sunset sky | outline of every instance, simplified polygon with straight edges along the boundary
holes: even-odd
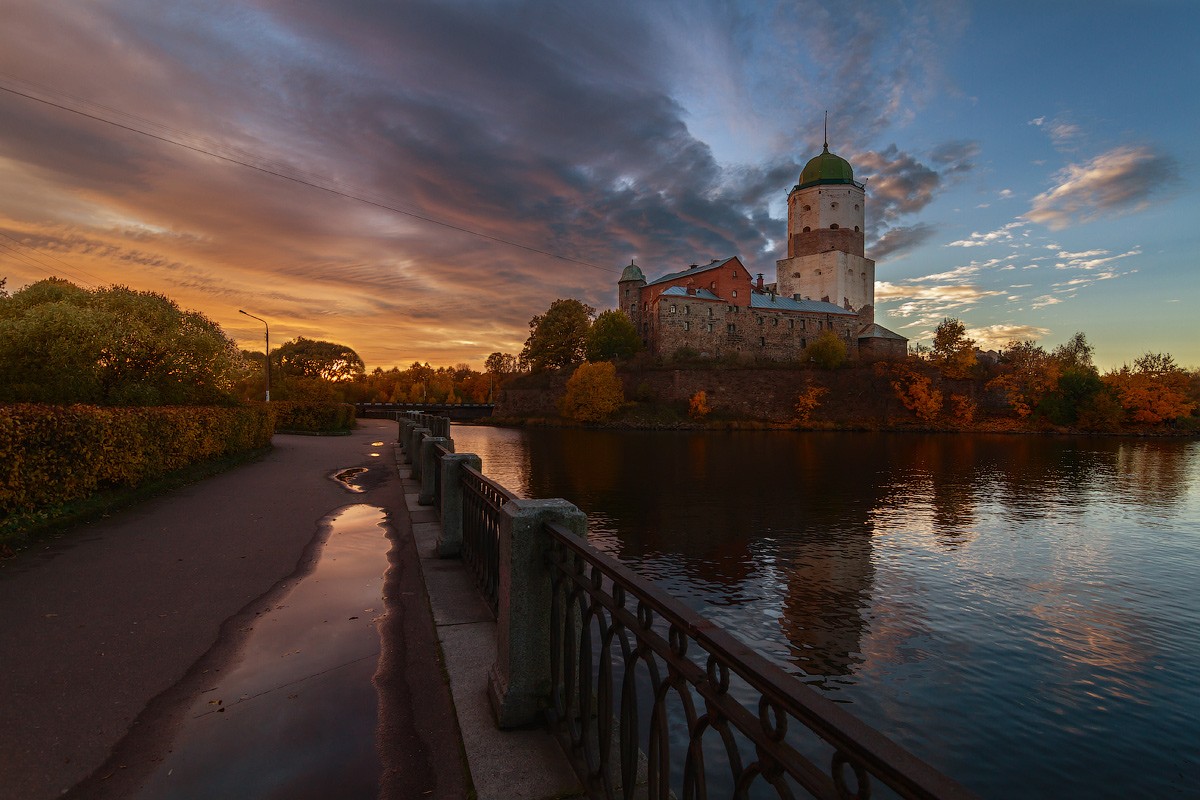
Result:
[[[348,343],[374,368],[424,361],[480,367],[491,351],[520,352],[530,317],[563,296],[610,308],[621,268],[633,258],[650,277],[734,254],[769,281],[784,250],[786,197],[806,160],[821,150],[823,113],[829,109],[829,145],[867,181],[868,255],[877,260],[877,322],[925,343],[943,316],[960,317],[983,345],[1034,337],[1050,348],[1082,329],[1106,369],[1150,351],[1169,351],[1184,366],[1199,367],[1200,254],[1200,4],[1193,0],[952,2],[507,2],[299,0],[2,0],[0,22],[0,272],[10,291],[53,274],[89,287],[114,283],[160,292],[215,319],[244,346],[261,348],[262,326],[237,314],[239,307],[270,321],[273,345],[300,335]]]

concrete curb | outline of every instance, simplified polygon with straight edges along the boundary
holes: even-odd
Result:
[[[487,697],[488,673],[496,659],[496,623],[460,560],[438,558],[436,546],[442,529],[435,510],[418,504],[419,482],[412,479],[409,467],[403,464],[397,450],[396,464],[404,484],[406,505],[411,515],[423,581],[427,592],[472,779],[478,800],[565,800],[587,796],[556,739],[546,729],[499,730]]]

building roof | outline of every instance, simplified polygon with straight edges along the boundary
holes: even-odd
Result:
[[[736,256],[726,258],[722,260],[714,260],[706,265],[701,265],[677,272],[668,274],[648,283],[647,285],[654,285],[674,280],[686,276],[698,274],[725,266],[728,262],[736,259]]]
[[[848,184],[863,187],[854,181],[853,170],[848,161],[830,152],[826,143],[822,153],[809,160],[801,172],[796,189],[801,189],[816,185],[833,184]]]
[[[877,338],[898,340],[908,342],[907,338],[901,335],[891,331],[878,324],[871,324],[863,327],[858,334],[858,339],[869,338]]]
[[[689,295],[686,287],[680,286],[673,286],[661,292],[660,297],[692,297],[696,299],[718,301],[722,299],[708,289],[702,288],[695,288],[695,294]]]
[[[857,316],[856,312],[847,310],[835,304],[823,301],[804,299],[798,300],[764,292],[752,291],[750,299],[750,308],[755,309],[782,311],[794,311],[849,316]]]
[[[631,260],[631,264],[625,267],[619,282],[632,281],[645,281],[645,276],[639,267]]]

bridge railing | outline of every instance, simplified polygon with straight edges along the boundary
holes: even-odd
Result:
[[[639,575],[586,542],[587,516],[565,500],[526,500],[483,475],[480,459],[437,444],[421,448],[424,472],[439,474],[437,505],[443,525],[438,554],[463,559],[497,619],[497,659],[489,675],[488,694],[501,728],[547,723],[555,731],[591,796],[603,798],[808,797],[825,798],[972,798],[971,793]],[[411,420],[425,432],[413,447],[431,443],[426,419]]]

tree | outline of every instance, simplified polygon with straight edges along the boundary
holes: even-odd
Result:
[[[314,378],[334,382],[352,379],[365,374],[365,365],[356,352],[348,346],[331,342],[299,337],[284,344],[272,352],[272,362],[283,376]]]
[[[704,419],[712,411],[707,402],[707,393],[703,390],[699,390],[689,399],[689,416],[695,419],[700,420]]]
[[[508,353],[495,352],[488,356],[485,362],[485,372],[499,376],[512,374],[518,372],[518,360],[516,356]]]
[[[1009,404],[1020,419],[1029,416],[1041,403],[1043,399],[1057,384],[1061,368],[1059,362],[1032,340],[1010,342],[1000,355],[1000,367],[1003,373],[988,382],[986,389],[1003,391]]]
[[[1093,357],[1095,348],[1087,340],[1084,332],[1076,332],[1069,340],[1054,350],[1052,356],[1064,369],[1073,367],[1094,370]]]
[[[797,416],[796,421],[801,424],[806,424],[810,421],[811,415],[820,404],[820,400],[829,391],[825,387],[808,384],[798,395],[794,407]]]
[[[6,289],[6,285],[7,277],[3,278],[0,278],[0,299],[4,299],[10,297]]]
[[[1173,358],[1167,354],[1146,353],[1134,361],[1132,369],[1127,365],[1104,376],[1104,383],[1112,388],[1125,412],[1132,422],[1154,424],[1171,421],[1187,416],[1195,410],[1196,405],[1189,397],[1190,375],[1176,365]]]
[[[585,361],[578,366],[567,382],[565,393],[560,403],[560,409],[564,417],[582,422],[594,422],[608,418],[620,408],[624,401],[623,387],[612,362],[591,363]]]
[[[185,311],[164,295],[116,286],[88,291],[61,279],[52,278],[26,287],[0,300],[0,400],[115,405],[196,405],[233,403],[233,390],[244,369],[243,358],[232,341],[215,323],[197,312]]]
[[[891,383],[893,390],[904,406],[911,411],[922,421],[932,422],[939,416],[943,403],[943,394],[940,389],[934,388],[931,378],[921,374],[907,365],[898,365],[895,370],[895,377]]]
[[[587,335],[595,309],[575,299],[559,299],[554,301],[544,314],[534,316],[529,323],[530,333],[520,357],[535,370],[566,367],[584,360]]]
[[[825,331],[805,349],[804,353],[808,360],[813,362],[823,369],[832,370],[842,365],[846,359],[846,344],[834,331]]]
[[[641,340],[633,323],[624,312],[617,310],[608,310],[599,315],[589,329],[586,339],[586,353],[588,360],[594,361],[629,358],[641,349]]]
[[[967,336],[964,322],[954,318],[946,318],[936,327],[931,353],[931,359],[939,368],[945,378],[960,379],[968,377],[976,362],[975,350],[976,342]]]

